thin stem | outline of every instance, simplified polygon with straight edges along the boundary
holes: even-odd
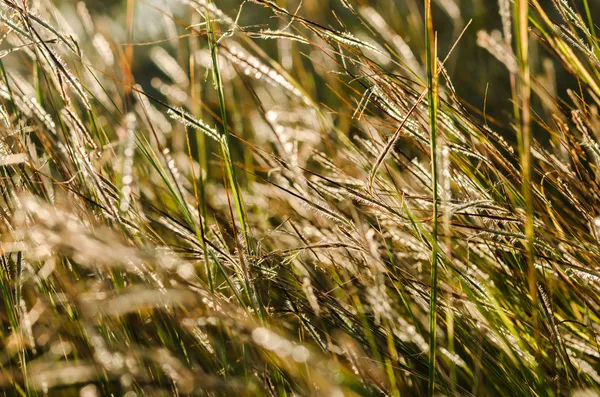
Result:
[[[531,93],[531,79],[529,63],[528,25],[529,5],[527,0],[520,0],[515,3],[516,8],[515,13],[517,19],[515,24],[517,43],[517,49],[519,68],[520,119],[519,132],[521,169],[523,177],[522,190],[524,201],[526,217],[525,230],[528,277],[528,284],[532,302],[533,324],[537,325],[535,308],[537,299],[536,276],[534,261],[534,230],[532,182],[531,141],[531,111],[530,107]]]
[[[218,44],[215,38],[215,33],[208,12],[207,14],[207,24],[210,49],[213,67],[213,76],[218,95],[223,126],[223,139],[221,145],[222,150],[225,160],[225,164],[228,178],[232,191],[243,235],[248,248],[250,248],[245,209],[240,192],[240,187],[237,179],[231,151],[230,136],[227,119],[225,100],[218,59]]]
[[[435,386],[436,352],[436,344],[437,340],[436,333],[437,308],[438,258],[438,186],[437,163],[437,127],[438,93],[437,56],[437,43],[434,34],[432,17],[431,12],[431,0],[425,0],[426,44],[427,79],[428,83],[428,110],[430,121],[430,147],[432,162],[432,182],[433,220],[432,243],[431,276],[430,313],[430,327],[429,376],[428,393],[430,397],[434,394]]]
[[[212,20],[208,12],[206,14],[208,40],[212,62],[213,77],[218,96],[221,114],[223,129],[223,138],[220,142],[221,150],[223,155],[226,173],[233,197],[236,210],[238,216],[246,250],[251,254],[253,253],[252,244],[248,230],[248,225],[245,207],[241,193],[241,189],[237,178],[231,149],[230,134],[228,126],[225,98],[223,86],[218,59],[218,45]],[[249,301],[253,303],[257,309],[259,307],[253,285],[250,280],[250,267],[242,251],[244,248],[236,238],[239,259],[244,273],[245,284],[245,288]],[[236,226],[232,211],[232,221],[234,232],[236,231]]]

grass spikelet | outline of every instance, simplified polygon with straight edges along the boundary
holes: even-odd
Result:
[[[390,27],[382,16],[371,6],[366,5],[359,7],[359,13],[373,26],[378,28],[387,42],[391,43],[403,62],[405,62],[409,72],[421,75],[422,71],[422,67],[417,60],[412,50],[405,40]]]
[[[354,11],[354,7],[352,6],[348,0],[340,0],[343,6],[352,11]]]
[[[104,35],[98,33],[94,35],[93,44],[97,51],[101,56],[105,64],[109,67],[113,66],[115,61],[113,52],[110,46],[110,44],[107,40]]]
[[[225,57],[235,64],[241,67],[244,74],[251,76],[257,80],[264,80],[275,87],[280,87],[284,89],[292,95],[300,99],[307,105],[312,105],[312,101],[302,93],[302,91],[289,81],[281,74],[265,65],[257,58],[249,54],[236,46],[229,48],[224,53]]]
[[[164,48],[155,45],[150,52],[150,56],[155,64],[176,83],[183,88],[187,88],[189,85],[189,80],[185,71],[181,68],[177,62]]]
[[[408,121],[412,114],[417,108],[425,97],[428,91],[424,91],[411,108],[406,115],[396,130],[392,135],[386,144],[386,145],[377,158],[369,175],[369,188],[371,189],[376,175],[381,165],[390,152],[397,140],[403,128]]]
[[[498,0],[499,9],[499,13],[501,18],[502,26],[503,37],[506,44],[512,53],[512,24],[511,19],[510,4],[509,0]]]
[[[495,31],[490,34],[487,32],[482,30],[477,33],[477,44],[488,51],[505,66],[512,73],[516,73],[518,68],[516,59],[512,53],[511,47],[507,46],[505,42],[499,42],[499,32]]]
[[[172,118],[182,123],[203,133],[210,138],[218,142],[220,142],[222,139],[218,132],[213,128],[209,126],[201,120],[197,120],[192,116],[184,111],[180,109],[169,109],[167,112]]]
[[[270,39],[277,40],[281,39],[290,40],[305,44],[309,44],[309,42],[303,37],[299,35],[279,30],[264,29],[259,32],[258,37],[266,39]]]
[[[77,14],[79,17],[84,28],[89,36],[94,36],[95,27],[92,18],[85,2],[83,1],[78,1],[76,7]]]
[[[322,31],[326,37],[345,45],[368,49],[377,53],[380,53],[379,49],[375,46],[367,42],[360,40],[352,35],[350,32],[339,32],[327,30]]]
[[[131,113],[126,116],[127,129],[126,144],[123,154],[122,176],[121,181],[122,186],[121,189],[121,195],[119,207],[120,212],[125,213],[128,211],[131,200],[133,177],[134,154],[135,142],[136,117]]]
[[[0,105],[0,117],[4,123],[4,124],[6,127],[10,127],[11,123],[10,118],[4,106],[2,105]]]
[[[29,99],[25,101],[30,108],[32,113],[42,121],[48,130],[54,134],[56,134],[56,125],[52,118],[43,108],[36,99],[32,98],[27,98]]]
[[[90,110],[91,106],[88,100],[88,96],[80,82],[69,69],[66,64],[60,56],[47,46],[39,47],[41,53],[44,58],[44,63],[50,73],[56,76],[58,87],[59,85],[64,101],[70,102],[63,84],[66,84],[72,88],[80,98],[86,109]]]

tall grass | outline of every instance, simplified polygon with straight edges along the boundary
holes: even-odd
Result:
[[[433,207],[432,216],[432,247],[430,295],[429,350],[429,373],[428,392],[430,396],[434,396],[435,388],[436,349],[437,339],[436,329],[437,315],[438,264],[438,211],[439,207],[438,180],[438,170],[437,121],[438,103],[437,40],[434,30],[432,13],[430,0],[425,0],[425,19],[426,33],[425,42],[427,78],[428,104],[430,139],[432,198]]]
[[[469,21],[459,2],[418,0],[372,2],[255,0],[242,2],[191,0],[167,2],[123,1],[115,6],[113,20],[83,3],[0,0],[0,244],[0,391],[9,396],[64,395],[319,395],[592,396],[600,394],[600,213],[600,53],[593,2],[499,0],[496,19],[501,31],[473,30],[489,25],[479,20]],[[478,44],[492,68],[502,68],[507,91],[473,77],[466,87],[460,69],[480,60],[466,58],[461,50]],[[487,92],[483,108],[461,97],[477,90]]]

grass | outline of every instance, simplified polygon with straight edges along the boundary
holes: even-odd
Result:
[[[438,191],[438,167],[437,124],[438,100],[437,41],[434,30],[431,4],[431,0],[425,0],[425,16],[426,36],[425,40],[426,46],[427,82],[430,141],[432,200],[432,244],[430,305],[429,342],[429,368],[428,395],[433,396],[435,392],[437,337],[436,329],[437,315],[438,266],[438,252],[439,248],[438,239],[439,196]]]
[[[173,2],[126,1],[115,5],[114,22],[84,3],[0,0],[0,237],[0,392],[7,396],[186,395],[300,395],[597,396],[600,392],[600,213],[600,51],[593,2],[500,0],[492,16],[471,15],[456,1],[389,0],[376,5],[353,0],[247,1],[240,3],[200,0]],[[473,91],[486,92],[481,106],[468,100]],[[499,89],[495,70],[510,90]],[[472,76],[473,63],[485,69]]]

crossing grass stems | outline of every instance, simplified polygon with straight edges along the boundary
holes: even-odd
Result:
[[[163,7],[143,1],[125,1],[113,24],[83,3],[0,0],[0,176],[0,389],[7,395],[342,395],[375,395],[596,396],[600,391],[598,334],[600,319],[600,184],[600,50],[592,5],[583,0],[579,10],[564,0],[498,2],[500,31],[474,31],[452,2],[409,0],[369,6],[357,1],[245,1],[233,8],[220,1],[181,0]],[[449,63],[467,40],[487,49],[491,61],[505,66],[512,90],[513,113],[498,121],[461,100]],[[169,35],[153,41],[139,41],[136,15],[141,9],[163,22]],[[435,7],[447,11],[455,36],[440,47]],[[570,75],[576,83],[567,92],[557,92],[556,74]],[[404,11],[396,17],[383,12],[393,3]],[[150,79],[138,73],[144,62],[152,66]],[[438,48],[453,48],[449,54],[438,54]]]

